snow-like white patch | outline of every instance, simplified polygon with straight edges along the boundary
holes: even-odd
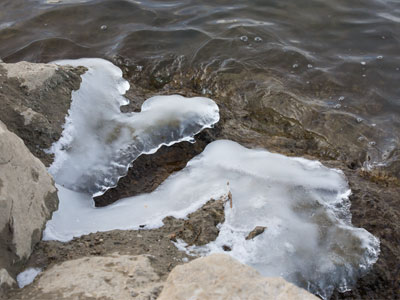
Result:
[[[72,93],[72,103],[66,122],[62,137],[51,149],[55,154],[55,159],[49,170],[58,184],[73,190],[99,195],[105,192],[109,188],[115,186],[121,176],[125,175],[130,164],[141,154],[154,152],[163,145],[170,145],[182,141],[193,141],[193,136],[205,128],[212,127],[219,119],[219,108],[211,99],[201,97],[187,98],[177,95],[152,97],[144,102],[140,113],[121,113],[120,106],[129,102],[123,95],[129,88],[129,83],[122,78],[122,71],[110,62],[102,59],[80,59],[78,60],[64,60],[54,62],[60,65],[85,66],[89,69],[82,77],[81,89]]]
[[[39,268],[29,268],[24,271],[18,274],[16,280],[17,278],[17,281],[19,288],[22,288],[32,283],[38,274],[40,274],[42,270]]]

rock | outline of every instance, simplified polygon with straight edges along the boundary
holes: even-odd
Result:
[[[1,298],[4,292],[5,291],[6,291],[17,286],[16,281],[11,277],[6,269],[0,269],[0,298]]]
[[[57,65],[53,64],[34,64],[27,62],[24,61],[13,64],[3,64],[2,66],[7,72],[7,76],[10,78],[15,78],[21,80],[21,87],[26,87],[30,92],[42,86],[43,86],[44,82],[54,76],[57,69],[58,69]]]
[[[255,269],[240,263],[228,255],[222,254],[215,254],[205,257],[196,259],[189,263],[175,267],[169,275],[158,300],[180,299],[184,300],[189,299],[261,299],[318,299],[318,298],[304,290],[295,286],[281,278],[265,277],[261,276]]]
[[[6,268],[13,276],[20,267],[19,265],[29,257],[35,244],[40,241],[42,232],[46,222],[51,216],[58,206],[58,199],[53,180],[40,160],[33,156],[19,137],[9,131],[5,125],[0,120],[0,268]]]
[[[248,240],[252,239],[261,234],[265,231],[266,227],[262,226],[256,226],[248,235],[245,239]]]
[[[60,264],[55,265],[43,272],[21,297],[24,299],[132,299],[139,300],[156,299],[162,288],[162,282],[151,266],[149,256],[143,255],[134,256],[130,255],[120,255],[115,253],[109,256],[89,257],[83,257],[78,259],[66,261]]]
[[[12,133],[13,132],[23,139],[29,150],[47,166],[52,162],[52,156],[45,153],[44,149],[48,149],[61,135],[66,116],[70,107],[71,99],[71,92],[79,88],[81,80],[80,75],[86,70],[82,68],[60,67],[53,64],[37,64],[25,62],[21,62],[13,64],[0,63],[0,120],[4,122]]]
[[[183,224],[176,228],[174,232],[168,236],[172,240],[181,239],[189,245],[204,245],[216,239],[219,233],[218,224],[222,224],[225,220],[224,207],[225,200],[221,199],[215,200],[211,199],[198,210],[188,215],[186,220],[178,220],[172,217],[167,217],[163,219],[164,227],[168,228],[168,227],[172,228],[181,222]]]
[[[189,160],[203,151],[206,145],[214,139],[213,135],[217,132],[217,128],[207,129],[196,135],[196,143],[182,142],[169,146],[162,146],[156,153],[147,155],[141,155],[134,161],[129,169],[128,174],[120,179],[117,186],[108,190],[102,195],[94,198],[96,207],[100,207],[108,205],[122,198],[138,195],[138,194],[151,192],[157,188],[171,173],[176,172],[184,168]]]

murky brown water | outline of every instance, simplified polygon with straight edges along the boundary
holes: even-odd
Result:
[[[356,185],[352,187],[355,194],[352,209],[354,224],[368,229],[381,239],[382,251],[377,270],[362,280],[354,294],[344,297],[365,299],[398,294],[399,254],[398,225],[398,188],[386,190],[385,183],[380,187],[350,177],[356,176],[353,167],[380,168],[400,182],[400,3],[396,0],[291,0],[270,1],[266,0],[216,0],[146,1],[12,0],[0,0],[0,58],[7,62],[21,61],[46,62],[64,58],[101,57],[109,59],[123,68],[125,75],[134,87],[130,97],[169,92],[202,93],[216,100],[225,114],[224,123],[238,130],[230,134],[239,142],[255,141],[257,136],[247,139],[246,133],[260,133],[260,138],[271,137],[271,141],[259,141],[258,145],[286,154],[309,155],[327,160],[334,158],[345,161],[350,168],[346,174]],[[305,133],[292,124],[299,124],[315,134]],[[136,109],[141,100],[131,104],[130,109]],[[294,139],[299,143],[286,141]],[[239,119],[242,123],[235,127]]]
[[[171,1],[141,1],[17,0],[1,0],[0,5],[0,58],[7,62],[26,60],[36,62],[46,62],[61,58],[102,57],[111,59],[117,55],[123,57],[130,67],[134,66],[138,72],[150,70],[161,85],[177,72],[184,73],[201,70],[208,77],[223,73],[257,74],[266,78],[274,78],[303,105],[309,105],[318,111],[355,121],[349,126],[324,124],[332,132],[348,137],[345,143],[354,143],[367,152],[365,164],[372,165],[386,163],[397,165],[390,170],[399,178],[400,112],[400,5],[399,1],[381,0],[347,1],[308,0],[288,1],[203,1],[193,0]],[[313,120],[303,116],[303,122],[313,131]],[[200,82],[204,93],[214,93],[206,84]],[[247,76],[238,77],[245,81]],[[323,129],[316,132],[324,134]]]

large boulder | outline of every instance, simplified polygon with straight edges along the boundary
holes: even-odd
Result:
[[[281,299],[293,299],[314,300],[318,299],[317,297],[281,278],[270,278],[261,276],[255,269],[240,263],[228,255],[222,254],[214,254],[207,257],[199,258],[186,264],[175,267],[169,275],[162,292],[158,300],[166,300],[173,299],[178,300],[195,299],[212,299],[216,300],[229,299],[258,299],[263,300],[272,299],[276,300]]]
[[[22,140],[13,133],[8,130],[4,123],[0,122],[0,269],[5,268],[13,277],[20,269],[22,264],[30,255],[35,244],[40,241],[42,232],[46,222],[51,216],[53,211],[57,210],[58,204],[57,190],[54,185],[52,177],[48,174],[46,168],[41,161],[31,154]]]
[[[21,62],[10,64],[0,62],[0,120],[4,122],[10,131],[16,134],[24,140],[25,144],[28,148],[36,157],[40,158],[45,165],[49,165],[52,161],[52,156],[46,153],[45,149],[49,148],[53,142],[57,141],[61,135],[66,116],[70,107],[71,101],[71,93],[80,87],[81,79],[79,75],[83,73],[86,69],[82,67],[80,68],[75,68],[64,66],[58,66],[54,64],[40,64],[25,62]]]
[[[120,255],[115,253],[109,256],[85,257],[73,260],[66,261],[60,264],[54,265],[40,275],[33,285],[27,287],[24,294],[18,296],[18,299],[124,299],[147,300],[156,299],[162,288],[162,283],[151,265],[149,256],[143,255],[134,256],[130,255]]]

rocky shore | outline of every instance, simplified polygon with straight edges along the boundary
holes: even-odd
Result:
[[[163,220],[164,227],[152,229],[100,232],[76,238],[69,242],[41,241],[42,229],[58,206],[54,184],[45,167],[52,163],[52,157],[45,151],[60,137],[71,100],[71,93],[80,87],[80,75],[85,72],[84,68],[58,67],[54,65],[22,63],[0,65],[0,218],[0,295],[8,299],[69,299],[127,298],[138,299],[187,299],[196,287],[190,285],[191,268],[203,269],[201,287],[204,297],[213,297],[211,285],[206,281],[210,273],[227,272],[231,274],[223,299],[229,299],[229,287],[239,287],[233,276],[235,269],[250,282],[258,280],[276,288],[283,299],[313,299],[306,292],[276,279],[265,279],[248,268],[226,257],[202,258],[191,263],[183,264],[194,259],[175,247],[174,242],[180,238],[190,245],[204,245],[218,236],[218,225],[224,221],[224,199],[213,199],[183,220],[170,217]],[[205,84],[220,108],[221,121],[214,128],[208,129],[197,135],[195,143],[184,142],[160,149],[154,154],[141,156],[134,162],[127,175],[120,180],[117,187],[94,199],[97,206],[105,206],[121,198],[152,191],[171,174],[185,167],[187,162],[202,151],[208,143],[218,139],[229,139],[251,148],[260,147],[288,155],[318,159],[327,166],[341,169],[346,175],[352,190],[351,203],[352,221],[355,226],[364,228],[379,238],[381,243],[381,254],[370,273],[358,281],[351,291],[344,293],[334,292],[333,299],[397,298],[398,294],[400,247],[400,204],[397,199],[400,191],[396,170],[384,173],[367,171],[361,167],[366,159],[362,145],[351,143],[349,136],[338,137],[336,129],[354,121],[350,119],[339,120],[328,114],[319,118],[317,123],[310,123],[316,111],[290,96],[278,82],[254,76],[252,84],[269,86],[269,93],[252,94],[255,89],[233,84],[242,74],[218,76],[208,83],[200,74],[181,74],[160,84],[153,74],[146,74],[146,70],[139,75],[120,59],[125,78],[133,84],[127,95],[131,102],[122,108],[122,112],[137,111],[145,99],[153,95],[178,93],[188,96],[201,95]],[[22,289],[16,289],[15,276],[30,266],[44,270],[32,284]],[[259,290],[244,281],[242,290],[260,300],[265,291]],[[87,279],[79,284],[72,282],[76,276]],[[227,262],[222,266],[216,264],[215,259]]]

